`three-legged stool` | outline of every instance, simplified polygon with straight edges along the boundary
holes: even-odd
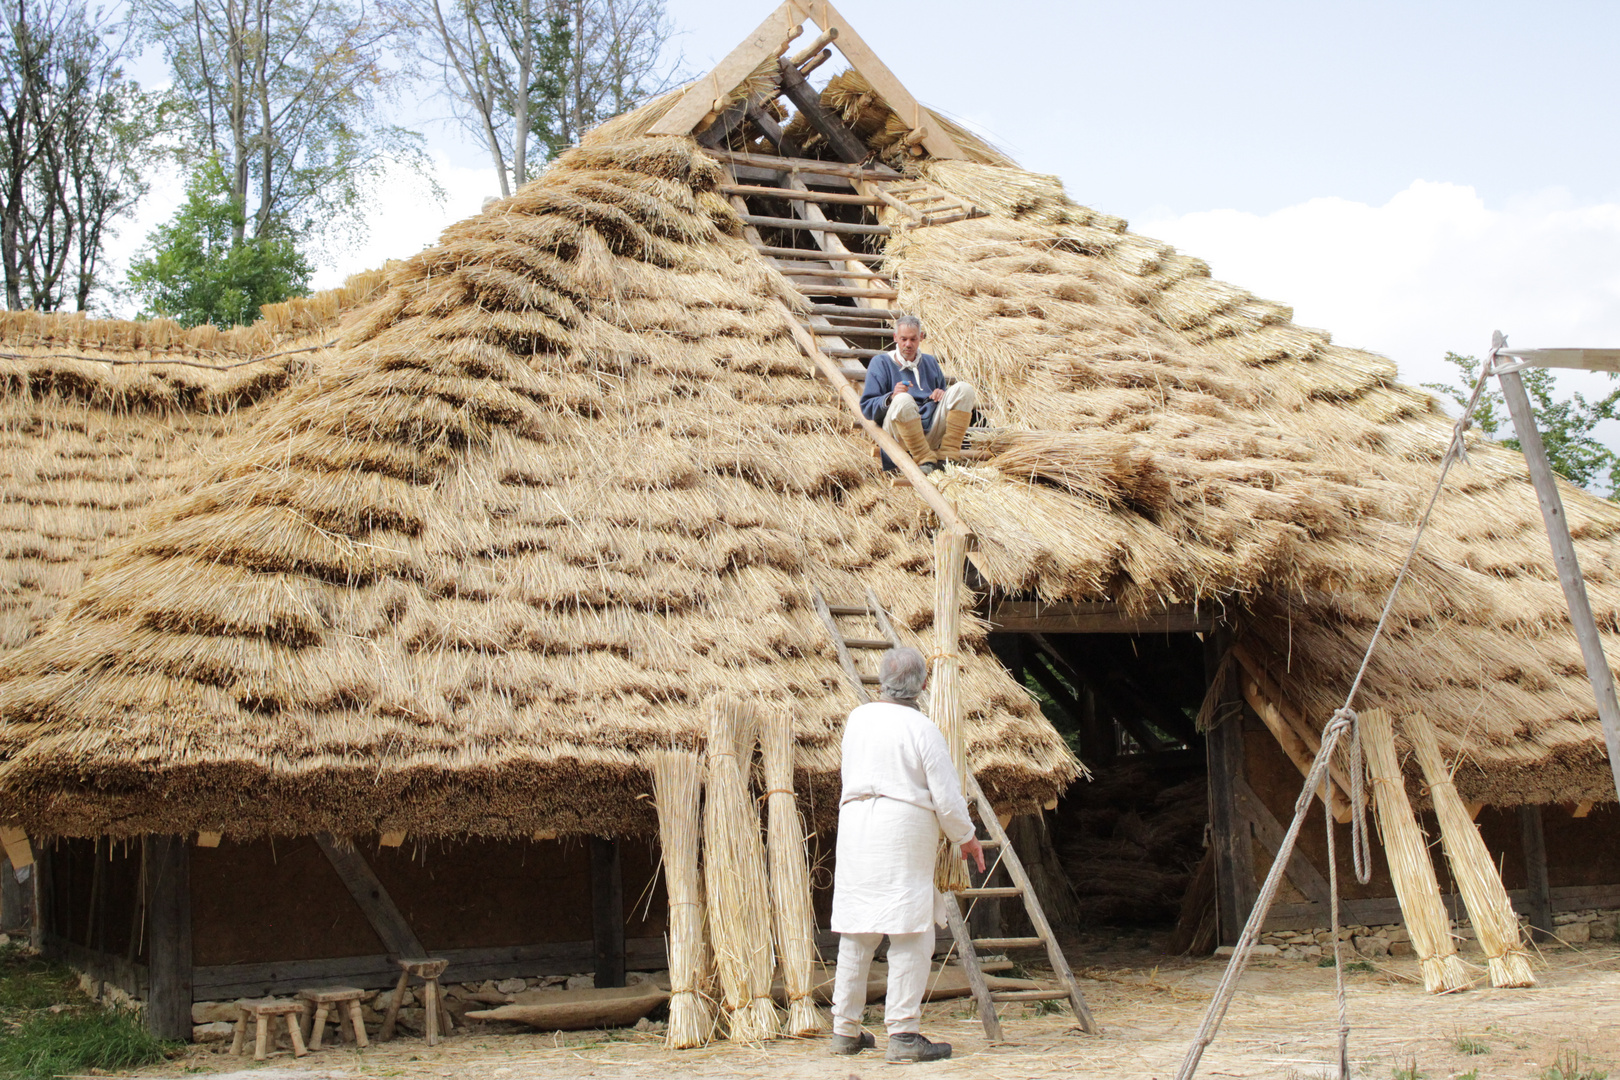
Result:
[[[256,1022],[254,1052],[254,1060],[265,1060],[269,1051],[274,1049],[276,1038],[271,1019],[278,1016],[284,1017],[287,1030],[295,1057],[301,1057],[307,1054],[300,1028],[300,1017],[303,1007],[301,1001],[267,998],[237,1001],[239,1015],[235,1028],[231,1050],[233,1054],[244,1054],[247,1024],[250,1018]]]
[[[429,1046],[438,1045],[441,1028],[445,1034],[453,1033],[454,1024],[440,994],[439,979],[449,962],[444,959],[414,959],[402,958],[395,961],[403,968],[377,1038],[379,1042],[391,1040],[394,1035],[403,991],[412,975],[423,980],[422,997],[426,1041]]]
[[[366,992],[362,989],[350,987],[327,987],[301,990],[298,996],[309,1004],[313,1010],[310,1033],[306,1040],[308,1049],[312,1051],[321,1049],[328,1016],[337,1023],[339,1038],[344,1042],[353,1041],[362,1049],[369,1045],[361,1010],[360,1000]],[[352,1026],[352,1034],[344,1028],[344,1014],[346,1010]]]

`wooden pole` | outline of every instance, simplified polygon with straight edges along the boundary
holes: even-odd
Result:
[[[611,838],[590,838],[595,985],[600,988],[626,986],[626,951],[624,925],[622,866],[618,841]]]
[[[189,1040],[192,1033],[191,1013],[193,968],[189,867],[190,846],[184,836],[151,836],[144,838],[146,878],[144,884],[146,896],[149,988],[145,1011],[145,1024],[156,1037]]]
[[[1211,691],[1219,694],[1215,721],[1206,734],[1206,748],[1211,834],[1216,869],[1219,939],[1222,944],[1235,945],[1257,897],[1251,830],[1238,805],[1235,782],[1246,777],[1241,708],[1232,664],[1222,676],[1226,685]],[[1205,638],[1205,665],[1208,678],[1214,679],[1221,670],[1221,660],[1230,645],[1230,632],[1219,627]]]
[[[1530,403],[1517,370],[1496,372],[1537,495],[1572,624],[1582,652],[1602,728],[1616,791],[1620,793],[1620,703],[1616,696],[1615,682],[1592,611],[1553,471],[1550,466]],[[1500,332],[1494,334],[1492,356],[1507,343]]]
[[[1518,808],[1529,899],[1529,919],[1534,941],[1543,942],[1551,939],[1553,926],[1542,814],[1540,805],[1526,804]]]

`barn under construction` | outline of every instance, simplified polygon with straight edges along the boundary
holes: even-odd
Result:
[[[191,1002],[291,992],[318,979],[391,986],[399,955],[447,957],[454,981],[670,967],[649,753],[704,749],[717,698],[791,721],[798,809],[825,835],[835,823],[841,727],[883,646],[904,641],[954,665],[966,761],[1059,922],[1179,921],[1185,945],[1232,939],[1248,913],[1328,717],[1341,704],[1449,444],[1453,425],[1428,395],[1395,383],[1395,364],[1292,323],[1290,309],[1213,279],[1205,263],[1140,235],[921,105],[831,5],[788,0],[708,75],[598,128],[520,192],[447,229],[437,246],[230,331],[21,313],[0,314],[0,820],[14,873],[4,874],[7,919],[29,917],[44,949],[145,1001],[164,1034],[189,1035]],[[1428,531],[1360,699],[1394,717],[1397,748],[1412,750],[1402,718],[1422,714],[1516,906],[1541,926],[1558,910],[1620,906],[1614,794],[1595,711],[1522,456],[1473,438]],[[947,373],[978,388],[980,421],[943,470],[925,475],[859,418],[851,399],[901,311],[918,314]],[[1620,656],[1620,507],[1565,486],[1564,502],[1605,644]],[[1325,927],[1328,867],[1318,802],[1269,927]],[[1391,870],[1380,860],[1367,886],[1341,873],[1348,922],[1399,921]],[[1427,814],[1431,784],[1403,754],[1411,801]],[[1342,767],[1327,809],[1348,821]],[[974,933],[1005,939],[986,903]]]

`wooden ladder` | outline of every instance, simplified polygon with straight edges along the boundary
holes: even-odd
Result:
[[[948,924],[978,1008],[986,1038],[992,1042],[1004,1041],[996,1005],[1003,1002],[1068,1001],[1082,1032],[1098,1034],[1097,1026],[1035,893],[1032,884],[995,811],[970,769],[965,792],[984,834],[977,837],[994,862],[983,878],[987,882],[999,866],[1005,869],[1013,885],[997,887],[981,885],[944,895]],[[811,600],[831,639],[846,678],[862,705],[873,700],[867,688],[879,684],[875,663],[858,664],[856,655],[871,656],[902,645],[886,611],[870,589],[861,603],[828,603],[818,588],[812,588]],[[985,964],[978,959],[981,951],[1044,947],[1060,987],[1048,989],[991,992],[985,977],[986,970],[1004,970],[1012,964]],[[962,899],[1020,899],[1035,935],[1028,937],[974,938],[960,904]],[[865,636],[848,637],[839,619],[863,620],[868,628]]]

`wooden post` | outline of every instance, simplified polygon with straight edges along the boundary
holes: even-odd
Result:
[[[1224,676],[1227,685],[1220,689],[1215,721],[1206,734],[1211,840],[1215,860],[1220,943],[1235,946],[1257,895],[1250,824],[1239,809],[1234,780],[1246,779],[1240,700],[1231,667]],[[1222,627],[1205,636],[1205,665],[1208,679],[1214,677],[1230,641],[1230,632]]]
[[[1529,917],[1533,940],[1540,942],[1550,939],[1553,927],[1542,815],[1540,805],[1526,804],[1518,808],[1529,899]]]
[[[396,958],[418,960],[429,958],[429,954],[380,880],[358,849],[351,843],[342,843],[329,834],[321,833],[314,838],[387,951]]]
[[[146,851],[144,891],[146,899],[149,990],[145,1010],[146,1027],[159,1038],[189,1040],[192,1032],[192,935],[189,874],[189,844],[184,836],[148,836],[142,841]]]
[[[619,843],[616,839],[592,837],[590,841],[595,981],[597,987],[624,987],[626,974],[626,956],[622,872]]]
[[[1617,700],[1614,679],[1591,608],[1554,475],[1549,464],[1529,399],[1517,371],[1499,371],[1497,375],[1536,492],[1549,538],[1559,579],[1566,597],[1571,622],[1581,649],[1600,719],[1616,791],[1620,793],[1620,704]],[[1507,343],[1499,332],[1493,341],[1492,355]]]

